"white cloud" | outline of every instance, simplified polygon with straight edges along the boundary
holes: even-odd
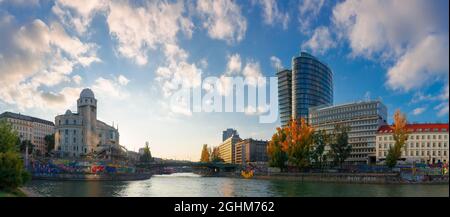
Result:
[[[82,77],[78,75],[76,75],[72,77],[72,80],[75,84],[80,85],[82,81]]]
[[[44,97],[57,94],[64,90],[51,92],[42,90],[44,86],[48,87],[52,87],[63,82],[71,81],[70,75],[75,67],[79,66],[84,67],[88,66],[92,63],[100,60],[96,55],[96,46],[89,43],[82,43],[78,38],[69,36],[59,24],[55,23],[48,25],[41,20],[36,19],[28,23],[22,24],[18,23],[13,16],[5,12],[0,12],[0,34],[2,38],[0,45],[0,100],[10,104],[15,105],[22,110],[29,108],[47,108],[51,109],[49,105],[58,105],[54,102],[46,104],[46,100],[58,98]],[[68,102],[63,100],[60,105]]]
[[[289,21],[289,15],[286,11],[286,13],[281,12],[278,7],[277,2],[276,0],[253,0],[252,3],[255,4],[260,4],[263,10],[263,13],[264,23],[272,26],[276,24],[276,23],[280,23],[281,24],[283,29],[287,29]]]
[[[332,19],[338,38],[348,41],[351,51],[351,56],[356,57],[360,56],[368,59],[379,60],[391,66],[388,68],[386,86],[392,90],[407,91],[417,90],[435,83],[441,83],[448,86],[449,59],[448,20],[448,2],[442,1],[433,2],[421,0],[411,0],[406,4],[400,0],[385,1],[379,0],[368,1],[352,0],[347,0],[334,6]],[[425,95],[420,92],[411,101],[437,100],[437,96]],[[443,106],[449,102],[441,99],[441,104],[435,107],[440,115],[448,113],[448,109]]]
[[[256,109],[254,106],[249,105],[245,108],[244,113],[247,115],[259,115],[264,113],[268,111],[268,107],[266,106],[267,107],[262,106],[258,106]]]
[[[418,108],[417,108],[412,111],[413,115],[417,116],[418,115],[422,114],[426,109],[425,107],[420,107]]]
[[[79,0],[75,1],[71,0],[56,0],[52,10],[59,18],[65,25],[75,29],[79,34],[85,33],[91,22],[95,14],[100,11],[104,11],[107,9],[108,5],[106,0]]]
[[[110,34],[116,38],[118,43],[118,52],[124,57],[132,59],[139,65],[145,65],[148,61],[148,57],[147,53],[158,48],[166,49],[166,51],[171,52],[169,45],[176,45],[177,35],[180,31],[191,37],[193,25],[189,19],[183,15],[185,12],[183,2],[179,1],[171,4],[164,1],[152,1],[140,6],[133,6],[126,2],[114,2],[110,4],[110,11],[107,17],[107,21],[109,28]]]
[[[125,88],[124,87],[128,85],[129,80],[124,76],[123,75],[119,75],[119,76],[108,79],[101,77],[97,78],[94,83],[92,87],[93,91],[98,94],[99,98],[103,98],[101,97],[107,98],[124,99],[128,97],[129,95]]]
[[[229,75],[237,74],[241,72],[242,64],[241,59],[239,54],[234,54],[230,56],[228,56],[227,69],[226,74]]]
[[[305,34],[309,34],[312,24],[318,16],[322,7],[323,7],[324,1],[325,0],[303,0],[299,5],[298,9],[299,11],[299,15],[298,19],[300,24],[300,30]]]
[[[393,67],[388,70],[387,79],[387,85],[393,89],[399,89],[408,91],[412,89],[418,88],[423,86],[438,78],[444,78],[448,81],[449,62],[448,61],[449,57],[448,36],[440,35],[439,36],[433,35],[425,37],[425,38],[413,47],[407,50],[403,56],[399,59]]]
[[[328,28],[324,26],[320,26],[315,29],[313,34],[311,38],[302,45],[302,48],[306,48],[311,50],[314,53],[319,54],[323,54],[328,50],[332,48],[336,47],[336,44],[332,38],[330,32]]]
[[[244,39],[245,34],[247,27],[247,22],[244,16],[242,16],[240,8],[238,4],[231,0],[198,0],[196,7],[197,11],[201,18],[203,27],[207,29],[209,36],[214,39],[224,40],[231,44],[237,42],[239,42]]]
[[[281,61],[278,57],[274,56],[272,56],[270,57],[271,65],[274,69],[279,70],[283,68],[282,62]]]

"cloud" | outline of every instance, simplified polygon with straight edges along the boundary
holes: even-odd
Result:
[[[241,59],[239,54],[234,54],[230,56],[228,56],[227,69],[226,74],[229,75],[237,74],[241,72],[242,64]]]
[[[264,113],[268,111],[268,107],[266,106],[267,107],[262,106],[258,106],[256,109],[254,106],[248,105],[245,109],[244,113],[247,115],[259,115]]]
[[[405,4],[402,0],[385,1],[379,0],[369,1],[347,0],[336,5],[333,10],[332,20],[338,39],[347,41],[351,49],[351,57],[362,57],[372,60],[379,60],[388,66],[386,77],[386,85],[389,89],[406,92],[417,90],[436,83],[441,83],[448,88],[449,56],[448,1],[436,1],[412,0]],[[447,101],[440,99],[441,103],[435,107],[439,115],[448,114]],[[412,101],[425,100],[438,100],[436,96],[424,95],[419,91],[418,95],[414,97]],[[441,95],[445,96],[445,89]]]
[[[207,30],[210,37],[214,39],[224,40],[230,44],[234,43],[239,42],[244,39],[245,34],[247,27],[247,22],[245,18],[241,13],[240,7],[234,1],[230,0],[198,0],[196,7],[197,12],[201,18],[203,27]]]
[[[2,35],[2,40],[0,43],[0,100],[10,104],[15,105],[21,110],[29,108],[49,108],[48,106],[53,104],[46,104],[46,100],[56,99],[47,96],[52,93],[48,91],[42,91],[43,87],[52,87],[71,80],[70,75],[75,67],[86,67],[94,62],[101,61],[96,55],[96,45],[88,43],[82,43],[77,37],[69,36],[61,26],[55,22],[48,25],[38,18],[24,24],[19,23],[13,16],[6,12],[0,10],[0,35]],[[57,93],[62,91],[57,91],[53,90]]]
[[[283,29],[287,29],[289,21],[289,15],[286,11],[286,13],[281,12],[278,7],[276,0],[253,0],[251,4],[259,4],[262,8],[263,9],[263,13],[264,23],[272,26],[276,24],[276,23],[280,23],[281,24]]]
[[[328,28],[324,26],[320,26],[315,29],[313,34],[312,36],[309,40],[302,44],[302,48],[305,49],[309,49],[314,53],[319,54],[323,54],[328,50],[332,48],[336,47],[336,44],[332,38],[330,32]]]
[[[128,97],[129,95],[127,91],[123,88],[128,84],[129,80],[124,76],[123,75],[119,75],[119,76],[109,79],[102,77],[97,78],[94,83],[92,87],[93,91],[98,94],[100,98],[104,97],[107,98],[124,99]]]
[[[300,28],[301,32],[305,34],[309,34],[310,33],[310,29],[312,24],[317,18],[324,3],[324,0],[303,0],[299,5],[298,9],[299,13],[299,15],[298,19],[300,24]]]
[[[151,50],[155,50],[159,48],[169,51],[168,44],[175,45],[177,41],[177,33],[182,32],[189,36],[191,35],[193,26],[190,20],[184,16],[185,11],[183,2],[179,1],[171,4],[164,1],[153,1],[145,3],[143,6],[133,6],[125,1],[115,2],[110,4],[110,11],[107,17],[107,21],[110,33],[118,42],[117,48],[120,55],[133,60],[139,65],[145,65],[148,61],[148,57],[147,53]]]
[[[89,27],[92,20],[96,13],[100,11],[105,11],[108,7],[107,0],[79,0],[75,1],[69,0],[56,0],[54,5],[52,8],[53,13],[57,15],[63,24],[76,30],[78,34],[84,34]]]
[[[279,70],[283,68],[282,62],[281,61],[278,57],[274,56],[272,56],[270,57],[271,65],[274,69]]]
[[[426,109],[425,107],[420,107],[418,108],[417,108],[412,111],[413,115],[417,116],[418,115],[422,114]]]
[[[81,76],[77,75],[76,75],[72,77],[72,80],[75,84],[80,85],[82,81],[82,80]]]
[[[448,61],[449,57],[448,36],[438,35],[440,36],[433,35],[429,35],[413,47],[407,50],[403,56],[397,61],[395,65],[388,70],[386,83],[390,88],[408,91],[412,89],[419,88],[430,83],[432,81],[439,78],[443,78],[448,81],[449,62]]]

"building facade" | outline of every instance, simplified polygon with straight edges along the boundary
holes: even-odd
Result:
[[[233,136],[234,135],[239,135],[237,131],[237,130],[230,128],[227,129],[222,132],[222,141],[224,141]]]
[[[249,138],[236,143],[235,148],[235,163],[238,164],[244,164],[250,162],[267,162],[268,160],[267,149],[268,141],[260,140],[256,140]]]
[[[331,69],[324,63],[319,60],[315,57],[305,52],[301,52],[300,56],[292,58],[292,115],[294,119],[305,118],[307,120],[310,107],[325,105],[333,105],[333,75]]]
[[[21,141],[29,140],[34,146],[34,150],[38,152],[43,155],[47,153],[47,149],[45,145],[45,136],[54,134],[54,124],[53,122],[37,118],[20,114],[9,112],[5,112],[0,115],[0,120],[4,120],[12,125],[13,130],[17,133]]]
[[[97,120],[97,101],[91,89],[85,89],[81,92],[80,97],[77,101],[77,113],[67,110],[65,114],[56,116],[55,119],[55,150],[59,152],[64,156],[77,157],[100,151],[101,147],[119,146],[119,134],[118,129],[108,125],[101,121]]]
[[[332,134],[336,125],[340,124],[341,125],[350,127],[348,134],[348,141],[352,148],[350,157],[345,161],[356,164],[363,163],[373,163],[377,160],[375,155],[376,147],[376,135],[379,128],[384,125],[387,125],[387,108],[381,101],[367,101],[333,106],[321,106],[310,108],[309,113],[309,124],[317,130],[325,130],[327,133]],[[325,151],[329,151],[329,147],[326,147]]]
[[[278,85],[278,100],[280,120],[282,126],[286,126],[291,118],[292,116],[292,71],[290,70],[282,70],[278,72],[277,71]]]
[[[413,162],[420,163],[436,163],[441,162],[446,163],[448,162],[449,148],[449,127],[448,123],[444,124],[434,123],[428,123],[424,124],[408,124],[407,127],[409,135],[401,154],[401,160],[411,163]],[[376,155],[378,163],[384,162],[388,153],[390,147],[393,147],[395,143],[393,138],[392,127],[387,125],[380,127],[376,136]]]
[[[238,134],[233,134],[233,135],[224,141],[219,145],[219,153],[220,157],[224,160],[225,163],[235,163],[235,146],[241,139]]]

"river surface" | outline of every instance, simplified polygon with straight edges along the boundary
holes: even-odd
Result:
[[[263,197],[267,196],[288,197],[402,197],[426,197],[430,196],[449,197],[449,185],[445,184],[431,185],[424,185],[390,184],[386,185],[376,184],[349,184],[327,183],[308,182],[281,180],[266,180],[246,179],[219,177],[203,177],[190,173],[176,173],[171,175],[156,175],[147,180],[139,181],[53,181],[35,180],[30,182],[26,187],[43,196],[95,197],[216,197],[228,196]]]

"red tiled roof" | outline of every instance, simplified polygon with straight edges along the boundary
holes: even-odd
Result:
[[[407,124],[408,132],[448,132],[449,128],[449,124],[448,123],[444,124],[438,123],[427,123],[425,124]],[[392,133],[392,126],[390,125],[385,125],[383,126],[382,126],[378,129],[378,133]]]

